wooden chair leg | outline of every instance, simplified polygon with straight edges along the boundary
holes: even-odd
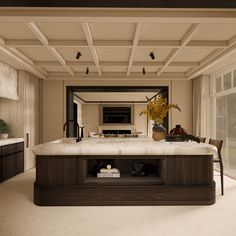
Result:
[[[221,184],[221,195],[224,195],[224,187],[223,174],[223,163],[220,162],[220,170]]]

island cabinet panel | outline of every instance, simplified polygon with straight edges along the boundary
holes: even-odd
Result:
[[[215,203],[215,184],[213,180],[213,155],[200,155],[180,156],[176,155],[160,156],[156,155],[148,156],[127,155],[129,156],[98,156],[94,155],[86,156],[59,156],[51,156],[36,156],[36,179],[34,187],[34,204],[42,206],[50,206],[63,205],[67,206],[80,205],[207,205]],[[94,172],[94,168],[97,162],[106,160],[116,162],[117,167],[120,171],[120,178],[97,178]],[[152,169],[151,173],[141,177],[132,176],[130,169],[133,163],[144,163]]]
[[[0,150],[1,156],[0,161],[1,173],[0,171],[1,181],[2,181],[6,180],[24,171],[24,143],[22,142],[23,143],[19,143],[2,146],[1,145]]]
[[[179,157],[181,156],[177,157],[174,157],[166,158],[164,162],[164,171],[163,169],[164,177],[164,181],[166,185],[203,185],[212,184],[213,180],[213,159],[212,157],[202,156],[185,156]]]

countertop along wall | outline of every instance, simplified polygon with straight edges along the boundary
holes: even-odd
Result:
[[[181,113],[174,110],[170,112],[169,117],[169,128],[175,127],[176,124],[180,124],[190,133],[192,133],[192,80],[147,80],[124,80],[120,81],[116,80],[89,80],[89,77],[88,80],[47,80],[42,81],[43,84],[42,89],[42,142],[46,142],[60,138],[61,138],[65,135],[63,132],[63,124],[66,120],[66,86],[135,86],[169,86],[169,102],[177,104],[181,107],[182,111]]]

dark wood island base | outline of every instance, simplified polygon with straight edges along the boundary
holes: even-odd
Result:
[[[41,206],[90,206],[133,205],[209,205],[215,203],[215,184],[213,180],[213,155],[191,155],[139,156],[83,156],[36,156],[36,181],[34,185],[34,204]],[[92,176],[91,171],[94,164],[98,159],[114,159],[121,172],[121,177],[112,179],[100,179]],[[156,165],[155,173],[142,177],[134,177],[130,175],[130,165],[136,161]]]

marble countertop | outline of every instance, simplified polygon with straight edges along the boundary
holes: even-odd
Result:
[[[215,146],[203,143],[189,142],[176,142],[154,141],[150,138],[91,138],[83,139],[83,141],[76,143],[76,140],[73,138],[69,138],[65,139],[61,139],[50,142],[43,144],[38,145],[33,148],[33,152],[37,155],[42,155],[40,156],[49,155],[212,155],[217,156],[217,149]]]
[[[23,142],[24,142],[24,139],[22,138],[8,138],[6,139],[0,139],[0,146],[2,146],[16,143]]]

